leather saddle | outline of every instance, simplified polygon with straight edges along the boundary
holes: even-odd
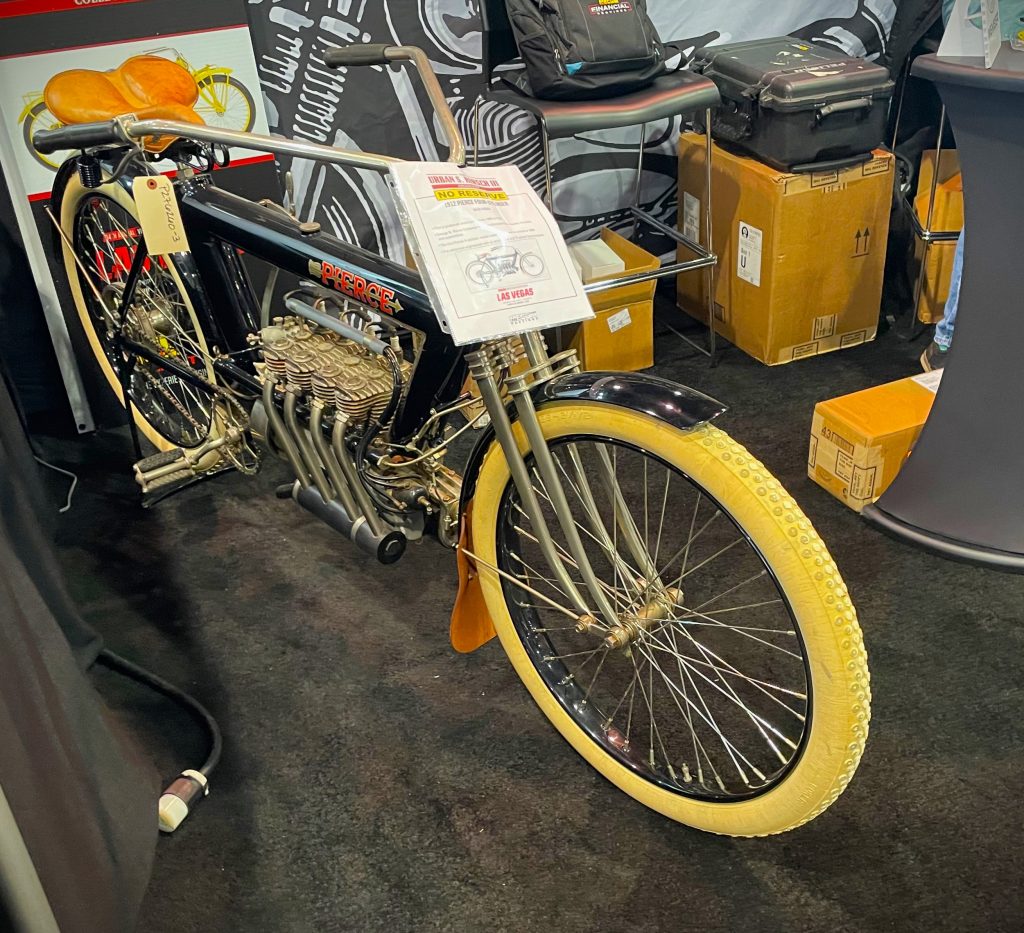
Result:
[[[104,72],[80,69],[64,71],[52,77],[47,84],[44,93],[45,104],[55,118],[65,125],[105,121],[131,113],[141,119],[164,119],[200,124],[205,122],[194,110],[199,91],[192,74],[182,66],[159,56],[141,55],[129,58],[116,69]],[[161,153],[176,137],[149,137],[143,143],[149,152]]]

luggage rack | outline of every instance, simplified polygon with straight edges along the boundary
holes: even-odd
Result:
[[[712,195],[713,149],[711,130],[713,110],[706,108],[704,116],[704,134],[706,140],[703,243],[696,242],[679,230],[665,223],[640,207],[639,202],[646,145],[646,122],[642,128],[642,140],[637,161],[634,203],[624,210],[633,222],[633,240],[640,226],[649,227],[695,255],[692,259],[664,263],[657,269],[618,276],[584,285],[584,291],[590,296],[623,287],[646,283],[700,270],[706,270],[707,324],[708,334],[706,347],[699,343],[669,324],[664,324],[672,333],[708,359],[713,368],[718,362],[717,333],[715,327],[715,285],[714,270],[718,263],[718,257],[713,248]],[[554,215],[553,176],[547,135],[542,130],[545,170],[545,202]],[[473,166],[479,166],[479,120],[477,115],[477,133],[473,148]]]
[[[707,269],[708,321],[708,339],[707,348],[701,345],[671,325],[664,324],[671,332],[710,360],[712,366],[717,365],[717,335],[714,325],[714,268],[719,260],[712,248],[711,185],[711,171],[710,134],[707,134],[708,148],[706,188],[706,212],[705,235],[707,246],[695,242],[678,230],[671,227],[635,205],[628,209],[634,220],[634,232],[641,223],[662,234],[694,254],[696,258],[664,264],[658,269],[626,275],[585,285],[584,290],[588,295],[600,293],[617,288],[650,282],[702,269]]]

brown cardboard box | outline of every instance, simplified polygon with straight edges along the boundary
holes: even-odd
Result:
[[[880,150],[864,164],[837,171],[790,175],[715,146],[713,156],[713,208],[714,246],[720,262],[716,270],[716,315],[719,334],[769,366],[859,344],[875,338],[880,304],[894,173],[894,156]],[[679,147],[680,212],[683,231],[691,234],[699,229],[703,210],[705,137],[685,133]],[[679,306],[706,322],[705,276],[684,273],[678,280]]]
[[[656,282],[650,282],[613,289],[592,295],[590,299],[596,315],[594,319],[581,324],[571,344],[578,354],[584,370],[633,371],[650,367],[654,364],[653,343],[653,300]],[[600,237],[625,261],[625,275],[654,270],[660,267],[659,259],[608,228],[603,228]]]
[[[944,316],[945,304],[949,294],[956,243],[952,242],[932,243],[928,249],[924,283],[917,311],[918,317],[923,323],[935,323]],[[943,150],[933,212],[931,229],[935,231],[961,230],[964,222],[963,190],[958,157],[956,150]],[[923,227],[927,225],[930,188],[935,166],[935,150],[923,153],[914,208]],[[924,254],[924,244],[916,240],[916,259],[919,264]]]
[[[809,449],[808,476],[857,512],[876,500],[895,478],[916,441],[931,409],[942,373],[937,371],[896,381],[818,403],[814,412]]]

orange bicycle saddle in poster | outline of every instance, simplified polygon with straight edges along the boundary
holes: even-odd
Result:
[[[179,64],[154,55],[141,55],[129,58],[116,69],[104,72],[80,69],[74,69],[58,73],[48,81],[44,93],[46,104],[53,116],[65,125],[101,121],[131,113],[141,119],[156,118],[203,124],[203,119],[193,110],[198,97],[198,87],[192,75]],[[174,137],[163,137],[146,139],[145,149],[159,153],[171,143]]]

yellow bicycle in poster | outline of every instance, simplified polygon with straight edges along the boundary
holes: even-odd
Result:
[[[231,68],[208,64],[195,69],[179,50],[167,47],[148,51],[142,54],[167,58],[189,72],[195,81],[198,89],[198,96],[194,109],[208,126],[251,132],[255,124],[257,113],[254,99],[249,89],[234,76]],[[61,154],[45,155],[37,152],[32,140],[37,131],[59,128],[62,123],[49,111],[42,90],[23,95],[24,107],[18,118],[24,143],[37,162],[55,172],[62,161]]]

